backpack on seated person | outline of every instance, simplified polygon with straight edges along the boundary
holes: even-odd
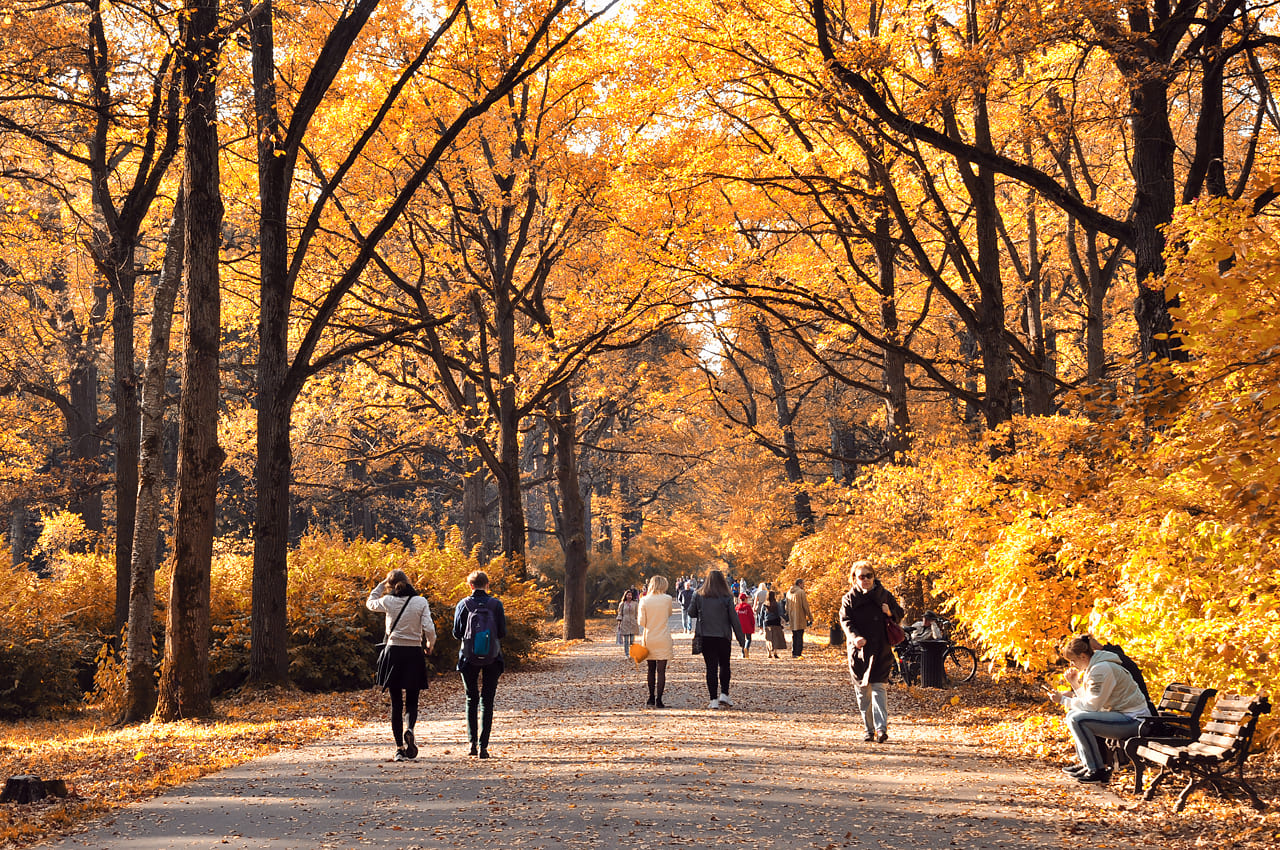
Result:
[[[494,661],[499,655],[499,642],[492,605],[488,600],[482,601],[471,598],[464,603],[468,616],[462,643],[462,658],[468,665],[485,666]]]

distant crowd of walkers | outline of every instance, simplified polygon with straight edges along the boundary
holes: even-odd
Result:
[[[673,615],[679,610],[685,634],[692,636],[692,651],[703,658],[709,710],[733,707],[730,695],[732,645],[738,643],[740,657],[747,658],[756,632],[762,631],[769,658],[779,658],[788,648],[784,628],[791,631],[790,653],[795,659],[803,655],[805,633],[814,620],[802,578],[780,597],[768,581],[752,586],[729,579],[721,568],[710,568],[701,581],[686,576],[678,581],[672,598],[667,577],[652,576],[643,595],[629,588],[617,608],[617,640],[626,654],[638,643],[647,666],[648,708],[663,708],[668,664],[674,659],[674,640],[670,628]],[[390,693],[390,724],[396,747],[394,760],[415,759],[418,753],[415,730],[420,692],[428,686],[426,656],[433,650],[437,636],[427,599],[416,592],[403,570],[392,570],[368,595],[366,606],[386,617],[386,638],[378,659],[377,684]],[[894,659],[884,634],[887,619],[900,620],[904,610],[877,580],[869,562],[858,562],[849,576],[853,587],[842,600],[840,620],[848,639],[848,662],[868,740],[884,742],[888,737],[885,686]],[[467,578],[472,592],[455,604],[452,633],[461,642],[457,667],[465,686],[467,731],[471,755],[488,758],[497,684],[505,668],[500,647],[507,628],[502,601],[489,594],[489,577],[478,569]]]
[[[712,567],[700,581],[688,576],[678,580],[672,597],[667,577],[652,576],[642,596],[638,589],[626,589],[617,609],[617,639],[624,652],[647,663],[648,708],[663,709],[668,665],[675,658],[671,623],[677,611],[694,654],[703,656],[709,710],[733,707],[730,695],[732,645],[738,643],[740,657],[747,659],[755,632],[762,630],[769,658],[778,658],[788,649],[784,628],[791,630],[790,654],[797,659],[803,654],[805,632],[812,624],[812,610],[801,578],[780,599],[768,581],[752,586],[729,579],[723,569]],[[1155,713],[1140,670],[1121,648],[1084,635],[1072,639],[1061,653],[1071,666],[1063,677],[1071,690],[1048,689],[1050,698],[1067,710],[1066,721],[1080,761],[1065,771],[1080,782],[1105,782],[1110,774],[1098,742],[1104,738],[1122,738],[1134,734],[1142,719]],[[396,746],[394,761],[414,759],[418,753],[415,731],[420,693],[429,684],[426,659],[437,639],[428,601],[415,590],[404,571],[392,570],[368,595],[366,606],[386,617],[386,638],[378,659],[376,682],[390,694],[391,727]],[[867,742],[885,743],[889,738],[886,687],[897,660],[892,645],[902,638],[903,607],[878,579],[871,561],[854,562],[849,574],[850,588],[840,602],[839,623],[846,637],[847,661]],[[478,569],[467,576],[471,592],[455,604],[452,632],[460,643],[457,667],[465,687],[467,729],[471,755],[488,759],[497,683],[505,668],[500,646],[508,631],[502,601],[489,594],[489,577]],[[915,638],[942,638],[932,611],[910,627]]]

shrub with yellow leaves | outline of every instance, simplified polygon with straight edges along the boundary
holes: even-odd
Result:
[[[1091,415],[1015,419],[979,445],[937,443],[921,445],[905,465],[871,470],[843,494],[845,514],[795,548],[792,571],[809,577],[820,609],[835,604],[853,558],[872,557],[890,589],[923,606],[939,601],[980,642],[997,673],[1007,658],[1033,670],[1055,663],[1061,639],[1087,629],[1102,640],[1120,643],[1143,666],[1154,689],[1176,679],[1238,693],[1275,692],[1280,685],[1280,561],[1274,544],[1280,479],[1280,244],[1274,221],[1254,216],[1247,204],[1214,198],[1183,210],[1169,233],[1172,252],[1166,283],[1182,304],[1174,311],[1189,360],[1151,367],[1136,393],[1080,408]]]
[[[376,643],[382,640],[385,620],[364,607],[368,591],[393,568],[403,569],[430,603],[439,639],[432,663],[440,671],[453,669],[459,644],[451,635],[454,604],[467,593],[466,576],[479,565],[464,552],[456,532],[442,543],[422,537],[411,547],[387,541],[344,540],[338,534],[320,533],[306,536],[289,556],[288,624],[290,635],[290,676],[303,690],[322,691],[364,687],[371,683]],[[77,704],[92,677],[92,699],[109,711],[122,705],[124,676],[121,659],[111,648],[114,611],[114,564],[110,551],[75,552],[58,546],[78,546],[73,519],[51,522],[58,533],[49,535],[42,552],[48,563],[47,575],[34,572],[24,564],[0,568],[0,681],[14,684],[0,689],[0,717],[27,716]],[[210,668],[215,694],[243,683],[249,666],[252,550],[240,540],[217,540],[210,582],[212,633]],[[502,648],[509,664],[517,664],[531,652],[548,607],[544,592],[499,560],[487,565],[494,591],[504,600],[510,630]],[[165,599],[171,566],[164,565],[157,575],[156,643],[162,646]]]

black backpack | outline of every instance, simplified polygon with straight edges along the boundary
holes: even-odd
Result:
[[[470,665],[486,666],[499,657],[499,639],[497,634],[496,621],[491,600],[481,600],[471,597],[464,602],[468,615],[461,648],[463,660]]]

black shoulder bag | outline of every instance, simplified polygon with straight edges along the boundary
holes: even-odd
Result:
[[[392,669],[391,657],[389,640],[404,613],[413,597],[413,594],[405,599],[404,604],[387,631],[385,641],[378,645],[379,653],[376,666],[375,681],[376,685],[385,689],[389,680]]]

